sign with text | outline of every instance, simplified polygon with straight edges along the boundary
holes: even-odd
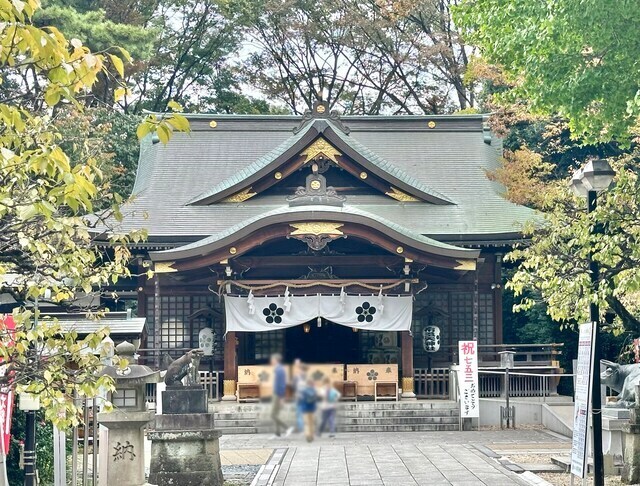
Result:
[[[458,377],[459,392],[460,398],[460,412],[462,418],[479,418],[479,403],[478,362],[477,341],[459,341],[458,348],[458,352],[460,369]]]
[[[575,382],[575,392],[574,419],[571,461],[571,474],[585,479],[587,472],[587,445],[589,408],[591,391],[591,378],[593,371],[593,344],[594,324],[588,323],[579,325],[579,337],[577,363]]]
[[[0,387],[0,425],[1,429],[0,440],[0,451],[6,455],[9,449],[11,433],[11,424],[13,404],[13,390],[9,387]],[[5,346],[11,346],[13,333],[15,329],[15,324],[12,316],[0,316],[0,338]],[[0,364],[0,376],[4,376],[7,371],[7,366]]]

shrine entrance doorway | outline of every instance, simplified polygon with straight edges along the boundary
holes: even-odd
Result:
[[[356,363],[360,361],[359,340],[359,333],[354,331],[349,327],[322,320],[321,328],[317,326],[317,321],[313,320],[305,324],[290,328],[285,330],[285,362],[293,362],[296,358],[308,363]]]

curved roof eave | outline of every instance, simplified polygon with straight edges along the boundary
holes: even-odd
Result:
[[[287,207],[282,207],[249,219],[229,228],[225,231],[186,245],[167,250],[152,252],[148,253],[153,261],[168,261],[185,259],[205,255],[222,247],[228,245],[260,229],[274,224],[285,223],[293,223],[305,220],[329,221],[362,224],[377,230],[387,232],[395,239],[419,250],[443,257],[469,259],[474,259],[479,256],[480,250],[462,248],[435,240],[416,233],[402,226],[370,213],[349,206],[341,208],[322,206],[302,206],[293,208]]]

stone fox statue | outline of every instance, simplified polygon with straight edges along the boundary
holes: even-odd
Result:
[[[198,382],[198,371],[200,359],[203,354],[203,350],[199,349],[195,349],[188,352],[168,365],[167,371],[164,377],[164,381],[167,386],[182,386],[182,379],[187,376],[188,385],[196,385]]]
[[[622,365],[608,361],[602,359],[602,363],[607,367],[601,374],[601,384],[609,387],[618,392],[619,392],[616,403],[608,406],[623,408],[629,408],[634,406],[636,402],[636,396],[635,387],[640,384],[640,364],[634,364]]]

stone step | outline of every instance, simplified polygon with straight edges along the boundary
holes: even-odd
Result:
[[[431,410],[459,410],[456,402],[444,400],[438,401],[417,401],[395,402],[386,401],[376,402],[371,401],[361,402],[341,402],[340,406],[342,410],[363,410]],[[213,402],[209,404],[209,410],[214,413],[253,413],[262,411],[269,406],[269,402],[261,403],[240,404]],[[295,407],[293,403],[286,403],[284,410]]]
[[[459,424],[426,424],[404,425],[349,425],[337,424],[336,428],[338,433],[343,432],[369,432],[373,433],[380,432],[420,432],[443,431],[455,431],[459,430]],[[275,428],[271,426],[249,427],[236,426],[238,427],[222,427],[218,429],[224,434],[254,434],[258,433],[265,434],[274,433]]]
[[[403,418],[442,417],[458,417],[458,410],[448,410],[446,409],[438,410],[349,410],[339,409],[338,413],[341,417],[350,418],[379,418],[392,417]],[[215,415],[216,420],[243,419],[257,419],[261,417],[269,417],[269,409],[258,412],[216,412]],[[280,415],[283,417],[294,417],[293,410],[287,410]]]
[[[339,432],[436,431],[459,430],[459,411],[456,402],[442,400],[438,401],[377,402],[342,402],[338,411],[337,426]],[[235,434],[274,433],[274,428],[270,418],[270,407],[268,403],[237,404],[231,403],[209,404],[215,415],[215,427],[227,434]],[[281,417],[285,423],[294,424],[296,419],[294,403],[287,403],[282,412]]]
[[[427,424],[405,425],[345,425],[337,426],[337,430],[340,432],[406,432],[429,431],[459,431],[459,423],[454,424]]]
[[[337,425],[380,425],[384,426],[389,425],[410,425],[433,424],[458,424],[460,420],[456,417],[434,417],[412,418],[351,418],[337,417]],[[215,428],[236,427],[246,426],[249,427],[255,427],[269,424],[268,420],[256,420],[246,419],[242,420],[226,419],[215,419]],[[283,418],[284,423],[295,423],[295,420],[291,419]]]

